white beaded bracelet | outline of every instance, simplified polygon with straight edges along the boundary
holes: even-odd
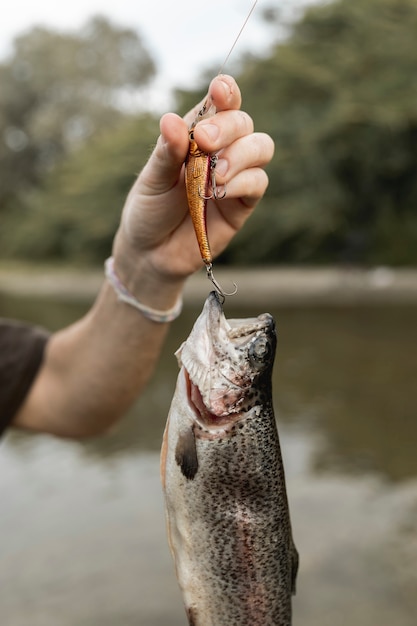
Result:
[[[175,305],[171,309],[164,311],[157,310],[140,303],[123,284],[117,275],[114,268],[114,257],[109,257],[105,262],[105,275],[112,286],[119,300],[128,304],[140,311],[145,317],[155,322],[161,323],[170,322],[177,318],[181,314],[183,303],[181,296]]]

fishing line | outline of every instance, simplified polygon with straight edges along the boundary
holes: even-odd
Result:
[[[248,21],[258,2],[258,0],[255,0],[238,34],[235,39],[233,44],[228,53],[224,61],[219,70],[218,75],[222,74],[222,72],[232,53],[245,27]]]
[[[233,295],[237,292],[237,287],[234,282],[234,291],[230,292],[225,292],[214,277],[213,272],[211,255],[208,242],[207,231],[205,223],[205,213],[207,200],[213,199],[223,199],[226,195],[225,187],[223,195],[219,196],[217,192],[214,170],[217,157],[209,155],[200,151],[194,139],[193,130],[196,125],[207,113],[210,108],[209,103],[209,97],[207,97],[202,107],[198,112],[194,121],[191,125],[189,131],[190,144],[187,159],[185,165],[185,179],[188,204],[202,258],[206,266],[207,276],[224,302],[226,296]],[[195,175],[194,170],[191,177],[188,175],[189,169],[195,166],[196,160],[200,161],[209,158],[211,173],[212,192],[208,194],[198,186],[198,198],[196,199],[195,186],[202,174]],[[226,57],[218,72],[218,77],[222,72],[259,0],[255,0]],[[207,164],[207,162],[205,167],[200,165],[199,169],[202,173]],[[201,219],[204,223],[203,230],[201,227]],[[193,162],[192,166],[189,164]]]

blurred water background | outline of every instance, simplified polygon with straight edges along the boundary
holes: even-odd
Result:
[[[279,337],[274,376],[274,402],[287,475],[287,484],[295,537],[301,556],[298,590],[294,603],[294,626],[310,626],[414,626],[417,613],[417,471],[416,308],[395,303],[374,305],[266,306],[266,302],[234,305],[231,297],[225,312],[230,317],[245,317],[269,310],[276,319]],[[182,316],[173,325],[156,373],[144,395],[119,427],[108,435],[86,443],[65,442],[49,437],[10,432],[0,446],[0,498],[3,503],[0,516],[0,622],[8,626],[137,626],[180,626],[186,622],[166,540],[159,472],[159,451],[164,425],[178,371],[173,352],[188,334],[203,302],[189,300]],[[87,300],[11,295],[3,292],[0,298],[0,315],[19,317],[55,329],[80,317],[90,304]]]

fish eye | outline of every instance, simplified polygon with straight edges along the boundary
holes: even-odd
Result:
[[[249,348],[249,357],[253,364],[259,367],[261,365],[265,363],[268,358],[270,354],[271,350],[269,343],[267,339],[263,334],[254,340],[251,344]]]
[[[194,139],[194,133],[195,132],[191,131],[189,133],[189,140],[193,141]]]

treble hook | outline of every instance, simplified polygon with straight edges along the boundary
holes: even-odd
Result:
[[[226,184],[223,185],[223,193],[221,194],[218,193],[219,188],[216,181],[216,174],[215,169],[218,159],[218,155],[210,155],[210,161],[211,181],[212,197],[216,200],[221,200],[225,198],[227,192],[226,188]]]
[[[216,171],[212,170],[211,179],[212,197],[216,200],[221,200],[225,198],[227,192],[226,188],[226,184],[223,185],[223,193],[221,194],[218,193],[219,188],[216,181],[215,172]]]
[[[201,190],[200,185],[198,188],[198,195],[201,199],[206,200],[212,200],[210,199],[221,200],[226,197],[226,184],[223,185],[224,190],[221,196],[218,192],[219,187],[217,186],[214,173],[212,173],[211,178],[211,190],[210,195],[205,195]]]
[[[236,283],[233,282],[234,288],[233,292],[225,292],[221,287],[217,280],[214,277],[212,267],[212,263],[207,263],[206,265],[207,275],[208,279],[212,282],[217,292],[223,300],[223,304],[224,303],[226,296],[231,296],[236,294],[238,289]]]
[[[198,195],[201,199],[206,200],[210,200],[214,198],[217,199],[213,191],[212,193],[211,191],[210,195],[206,195],[201,191],[201,187],[199,185],[198,190]]]

